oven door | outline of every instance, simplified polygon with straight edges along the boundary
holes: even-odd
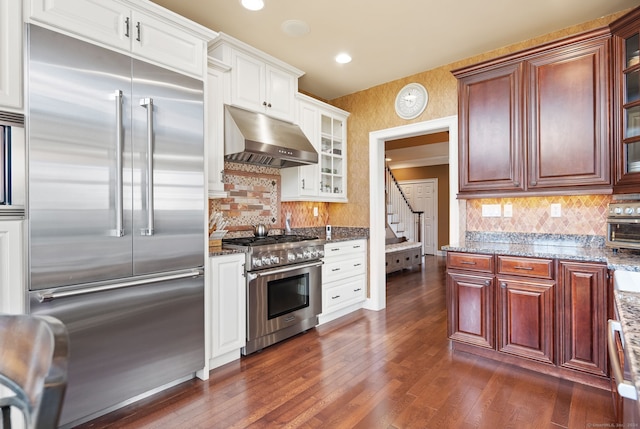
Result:
[[[614,248],[619,248],[640,249],[640,218],[636,219],[630,218],[628,219],[611,219],[607,221],[607,233],[606,242],[607,246]]]
[[[321,269],[322,261],[248,273],[247,296],[247,343],[251,342],[299,324],[307,324],[309,320],[313,320],[312,328],[317,322],[317,316],[322,312],[321,279]]]

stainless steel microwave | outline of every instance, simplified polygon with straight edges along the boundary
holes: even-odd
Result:
[[[10,112],[0,112],[0,219],[23,218],[25,211],[26,165],[26,151],[24,121],[24,115]]]
[[[606,245],[615,249],[623,248],[632,249],[640,249],[640,202],[634,201],[610,203],[608,211]]]

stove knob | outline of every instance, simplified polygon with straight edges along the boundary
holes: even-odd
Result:
[[[263,256],[262,259],[262,265],[265,266],[270,265],[271,263],[271,258],[268,256]]]
[[[289,252],[287,256],[288,262],[294,262],[296,259],[296,257],[295,253]]]
[[[321,259],[322,258],[326,255],[325,254],[323,249],[319,249],[321,250],[318,250],[318,255]]]
[[[255,267],[261,267],[262,265],[262,260],[259,258],[253,258],[252,261],[252,265]]]
[[[317,258],[318,256],[318,251],[314,249],[314,250],[311,251],[311,257],[313,258]]]
[[[270,259],[271,264],[279,264],[280,262],[280,260],[278,256],[276,255],[272,255]]]
[[[616,207],[615,210],[615,214],[622,214],[622,208],[620,207]]]
[[[305,259],[309,259],[311,256],[311,252],[308,250],[306,250],[303,252],[304,256]]]
[[[633,208],[630,207],[626,207],[625,210],[625,214],[632,215],[634,211]]]
[[[296,253],[296,259],[299,260],[303,259],[304,256],[303,253]]]

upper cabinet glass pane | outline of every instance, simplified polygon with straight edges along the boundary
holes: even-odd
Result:
[[[625,74],[625,104],[630,103],[636,101],[640,99],[640,70],[635,70],[635,71]]]
[[[633,36],[625,39],[625,67],[630,67],[639,63],[640,57],[640,39],[638,33]]]

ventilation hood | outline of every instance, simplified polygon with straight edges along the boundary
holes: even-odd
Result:
[[[234,162],[260,165],[278,168],[285,168],[318,163],[318,153],[299,127],[295,124],[275,119],[261,113],[252,112],[225,104],[225,159]]]

